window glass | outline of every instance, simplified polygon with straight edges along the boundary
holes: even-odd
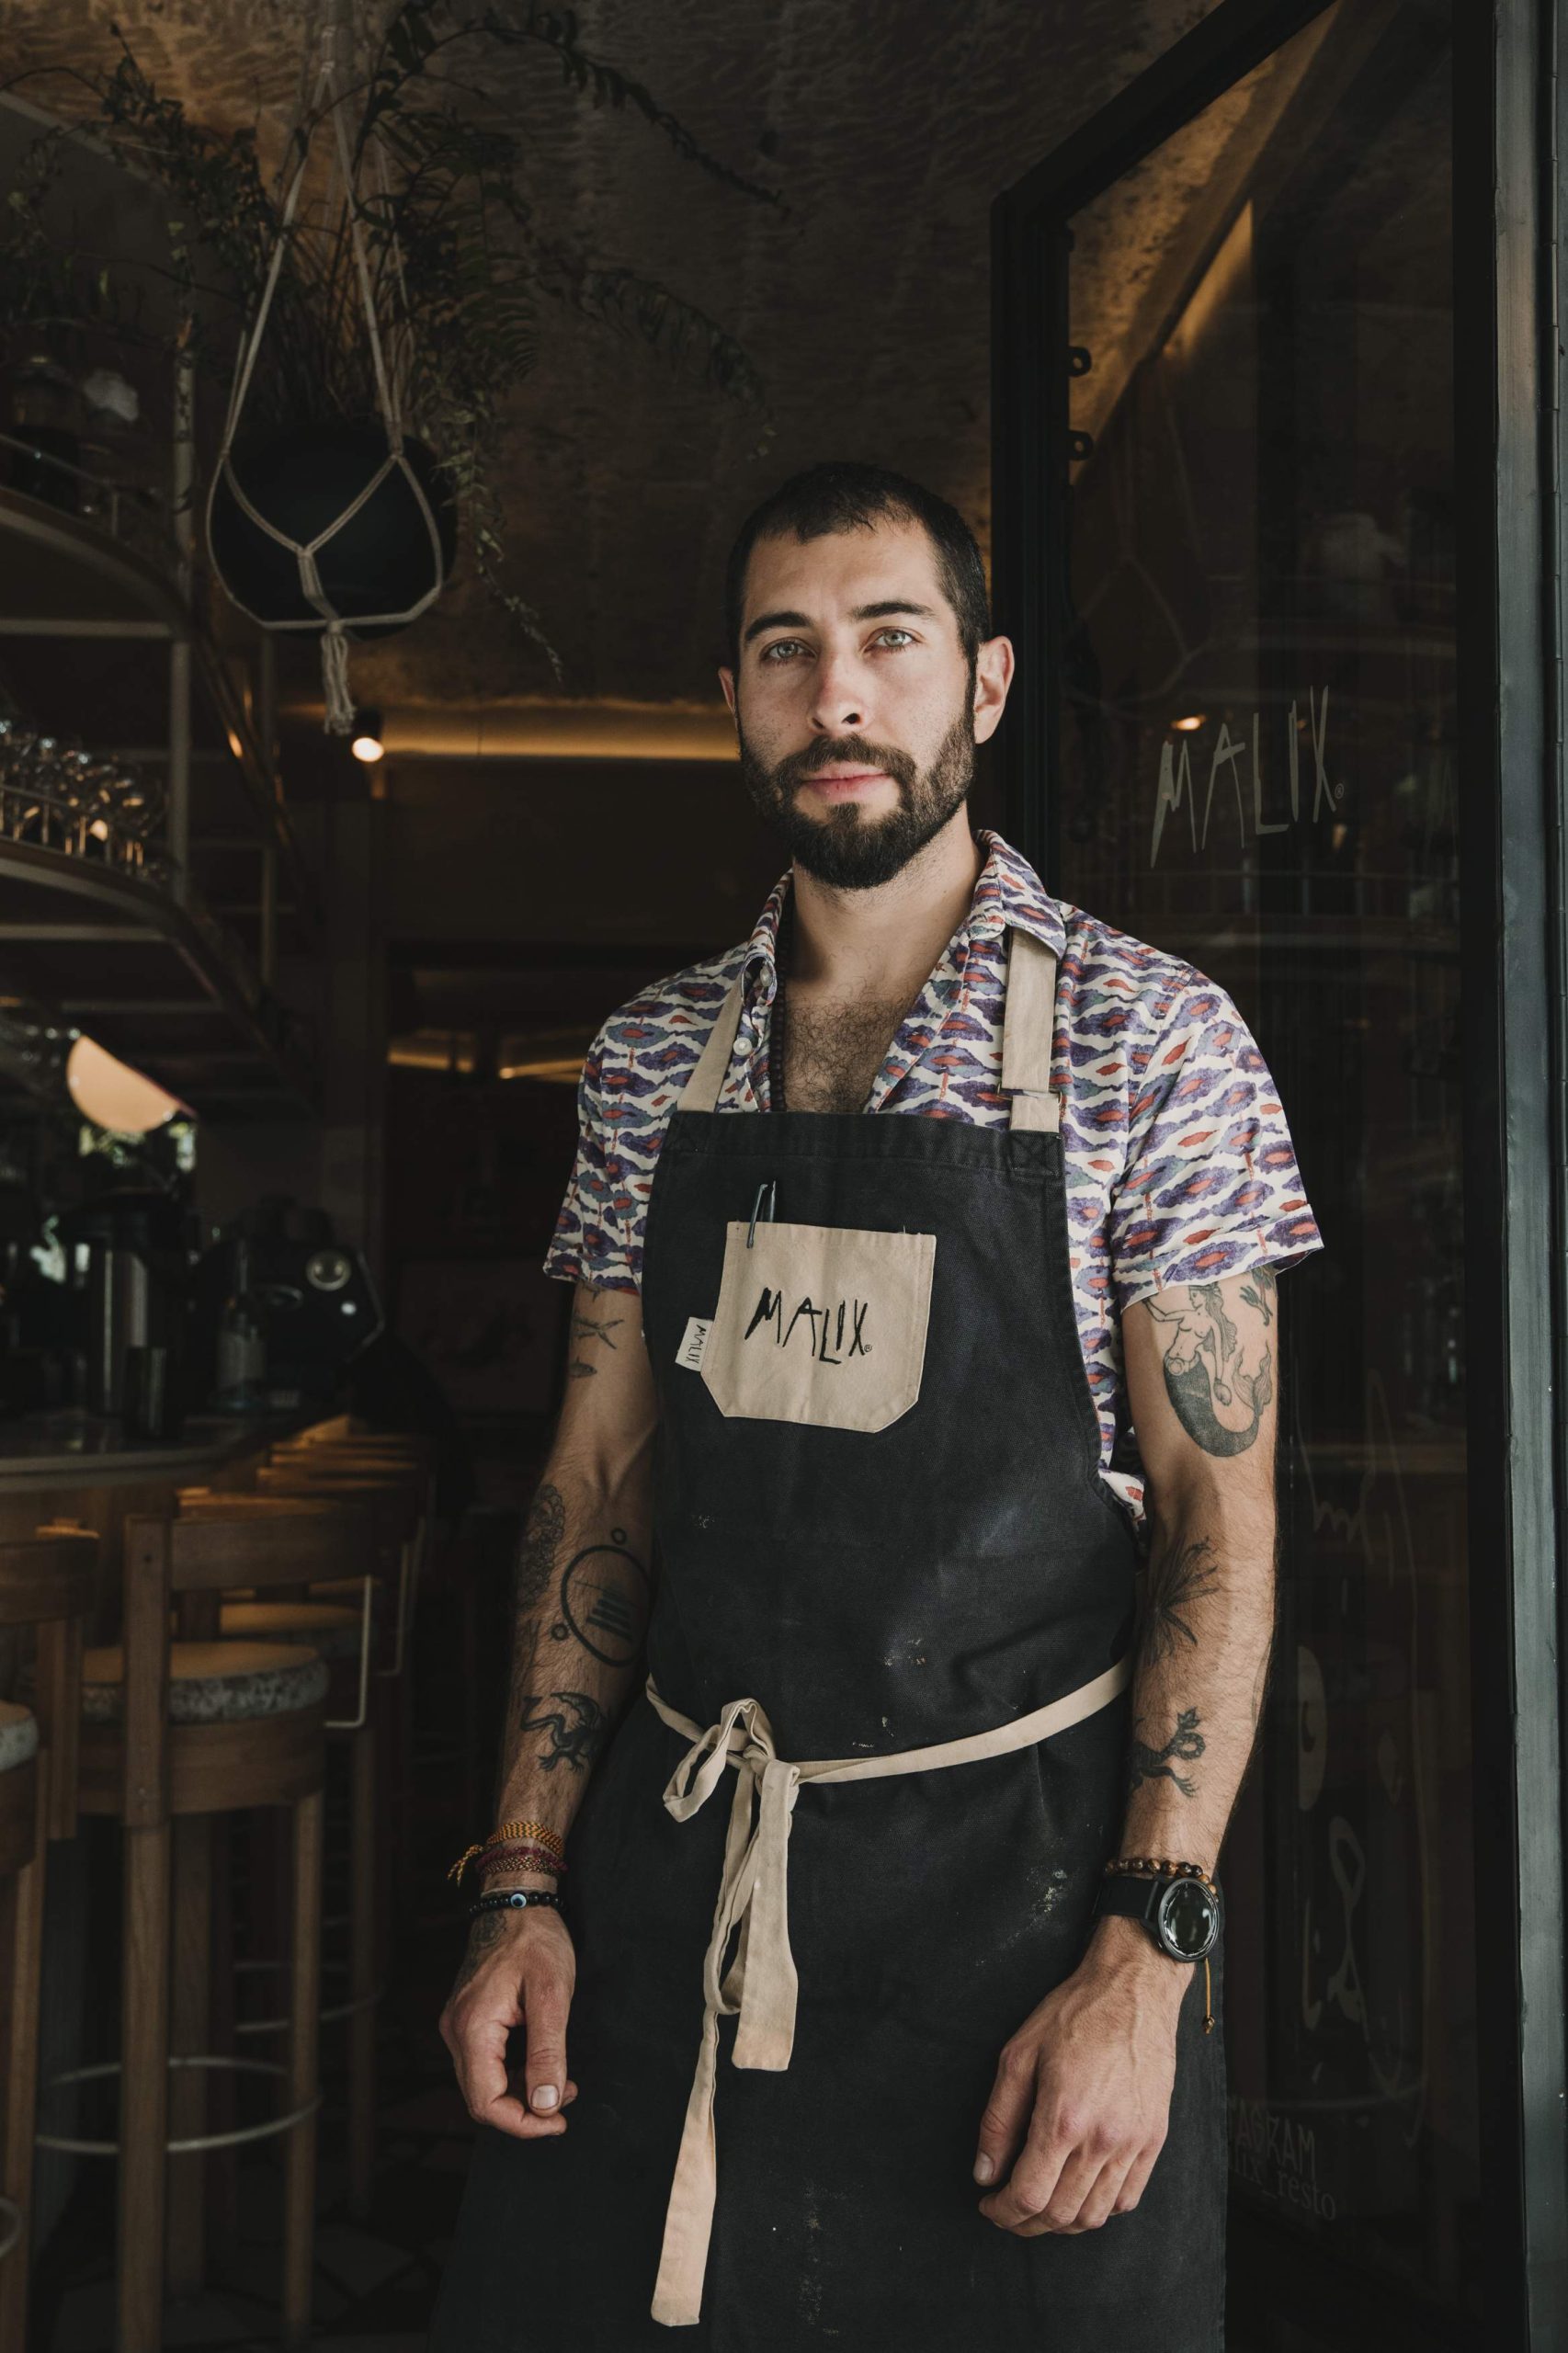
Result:
[[[1276,1074],[1327,1249],[1283,1281],[1280,1611],[1275,1677],[1255,1768],[1228,1847],[1227,1996],[1234,2238],[1302,2247],[1449,2316],[1438,2342],[1469,2342],[1463,2309],[1479,2272],[1464,1355],[1454,632],[1450,86],[1446,11],[1344,0],[1074,218],[1070,269],[1074,449],[1053,824],[1056,886],[1070,900],[1196,965],[1233,995]],[[1296,2317],[1290,2346],[1336,2341]]]

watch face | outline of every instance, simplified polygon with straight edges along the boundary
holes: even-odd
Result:
[[[1164,1891],[1158,1906],[1157,1927],[1163,1942],[1175,1956],[1183,1960],[1200,1960],[1210,1952],[1217,1938],[1219,1923],[1216,1903],[1206,1888],[1195,1879],[1184,1878],[1173,1881]]]

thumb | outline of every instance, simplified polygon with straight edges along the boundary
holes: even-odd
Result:
[[[982,2185],[994,2186],[1006,2177],[1032,2110],[1034,2085],[1031,2070],[1004,2061],[999,2063],[993,2089],[979,2127],[973,2177]]]
[[[532,2112],[549,2114],[562,2107],[567,2087],[566,2031],[570,1996],[566,1986],[553,1977],[527,1985],[524,1999],[526,2042],[524,2076],[527,2103]]]

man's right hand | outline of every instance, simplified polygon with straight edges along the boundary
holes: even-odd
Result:
[[[441,2017],[440,2032],[451,2054],[466,2106],[472,2119],[520,2139],[560,2136],[567,2127],[562,2109],[576,2097],[577,2087],[566,2075],[566,2028],[575,1977],[574,1946],[559,1911],[542,1908],[480,1914],[472,1924],[468,1951]],[[510,2088],[506,2062],[508,2035],[521,2026],[527,2034],[522,2098]]]

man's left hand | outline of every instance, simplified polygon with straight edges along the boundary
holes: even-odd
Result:
[[[1137,2206],[1165,2137],[1175,2071],[1176,2033],[1181,1998],[1190,1983],[1191,1969],[1163,1957],[1136,1921],[1113,1917],[1101,1921],[1080,1968],[1042,2001],[1005,2046],[979,2134],[975,2177],[997,2185],[980,2201],[981,2213],[1020,2237],[1091,2230]]]

